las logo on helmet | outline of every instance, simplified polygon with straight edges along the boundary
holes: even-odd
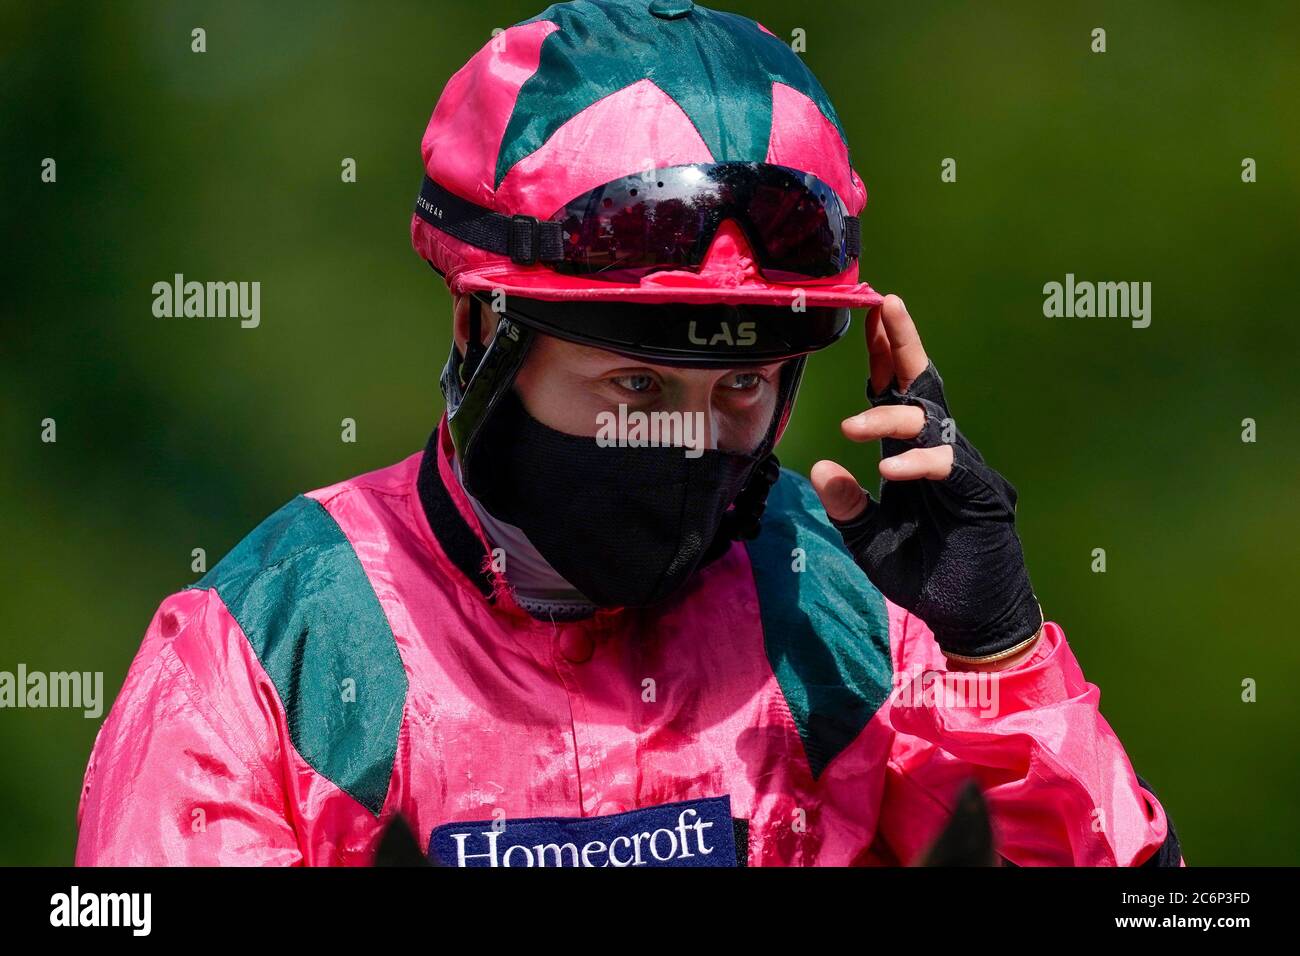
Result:
[[[710,337],[706,338],[697,334],[697,321],[691,321],[688,326],[688,339],[692,344],[711,346],[719,344],[724,344],[732,346],[753,346],[757,340],[754,322],[739,322],[735,324],[735,331],[733,335],[731,324],[725,321],[719,322],[719,329]]]

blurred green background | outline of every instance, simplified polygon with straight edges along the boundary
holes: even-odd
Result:
[[[734,3],[721,5],[754,16],[783,38],[806,30],[806,59],[835,100],[871,198],[864,220],[864,279],[907,298],[965,431],[1020,490],[1019,524],[1036,588],[1049,616],[1061,623],[1137,769],[1161,794],[1192,864],[1300,863],[1298,649],[1292,607],[1297,556],[1296,302],[1300,273],[1300,8],[1294,3]],[[0,7],[0,320],[0,502],[0,670],[102,670],[111,701],[158,601],[191,581],[191,549],[205,547],[210,564],[291,495],[393,462],[420,448],[441,410],[435,382],[449,341],[449,295],[409,248],[408,221],[421,174],[418,142],[443,83],[498,28],[536,14],[541,3],[3,3]],[[98,723],[66,710],[0,710],[0,864],[70,862],[81,776]],[[865,358],[857,314],[853,335],[813,359],[782,459],[803,472],[820,456],[838,457],[873,482],[876,449],[851,447],[838,436],[838,419],[861,408]],[[192,278],[262,282],[262,322],[153,318],[151,285],[179,271]],[[1151,327],[1133,330],[1125,319],[1044,319],[1042,286],[1070,272],[1081,279],[1153,282]],[[190,30],[207,29],[207,53],[190,53]],[[1106,28],[1108,52],[1090,53],[1092,28]],[[57,184],[39,181],[44,157],[57,159]],[[1242,158],[1258,161],[1258,183],[1241,182]],[[939,181],[943,158],[957,159],[957,183]],[[342,418],[357,420],[357,443],[340,442]],[[43,418],[57,420],[57,444],[40,442]],[[356,158],[358,182],[340,182],[343,158]],[[1090,572],[1092,549],[1106,549],[1108,572]],[[1244,417],[1258,421],[1258,442],[1240,441]],[[1258,702],[1241,702],[1243,679],[1258,681]]]

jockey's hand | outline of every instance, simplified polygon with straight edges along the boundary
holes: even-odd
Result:
[[[881,593],[928,624],[945,655],[959,663],[978,664],[1021,656],[1039,634],[1044,619],[1029,580],[1014,523],[1017,495],[1014,487],[988,465],[952,421],[939,374],[926,355],[915,326],[901,299],[892,295],[870,313],[867,329],[870,375],[868,392],[871,408],[842,422],[842,431],[851,441],[882,441],[880,502],[876,502],[843,465],[823,460],[814,465],[811,480],[827,512],[857,562]]]

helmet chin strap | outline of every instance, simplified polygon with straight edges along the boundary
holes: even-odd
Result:
[[[470,304],[468,332],[464,356],[459,365],[459,378],[462,389],[467,387],[470,379],[480,364],[487,349],[482,343],[481,301],[475,296],[470,295]]]
[[[715,560],[727,551],[734,540],[751,540],[759,534],[767,497],[780,475],[780,461],[772,450],[791,413],[806,362],[806,356],[800,356],[790,360],[790,364],[783,370],[781,390],[772,423],[759,449],[760,458],[749,478],[734,502],[732,507],[724,516],[718,531],[701,561],[701,567]]]

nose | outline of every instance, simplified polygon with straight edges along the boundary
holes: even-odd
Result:
[[[722,439],[723,419],[713,385],[713,373],[703,370],[684,370],[677,379],[677,388],[672,389],[669,410],[680,413],[682,417],[683,441],[692,447],[707,450],[718,450]]]

